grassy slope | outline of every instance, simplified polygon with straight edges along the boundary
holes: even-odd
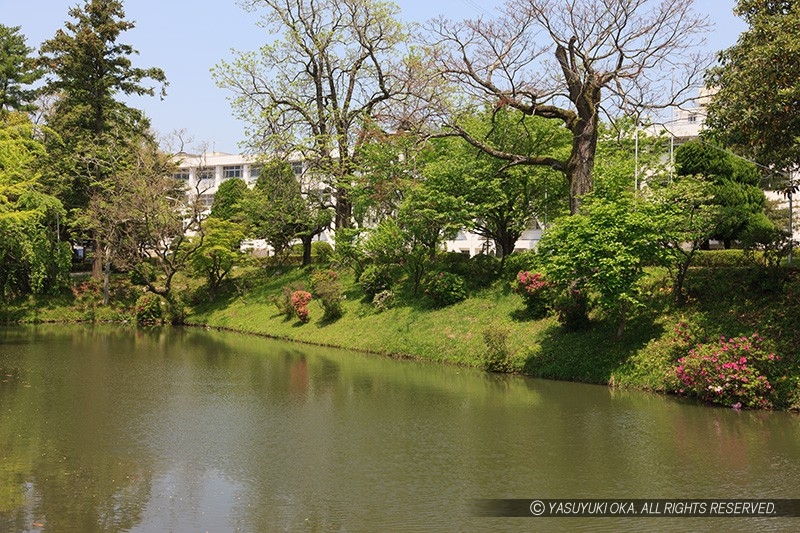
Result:
[[[343,317],[331,323],[322,322],[322,308],[316,300],[310,303],[311,319],[306,325],[282,315],[271,301],[289,283],[307,282],[311,272],[296,268],[279,271],[259,269],[241,273],[214,302],[203,301],[193,306],[187,320],[188,324],[227,329],[310,343],[466,366],[481,366],[487,349],[483,337],[484,330],[500,328],[508,333],[507,344],[514,370],[530,375],[665,391],[674,383],[675,352],[672,331],[678,322],[687,322],[700,337],[739,336],[757,332],[772,342],[777,352],[797,368],[800,361],[800,330],[795,323],[800,314],[800,270],[784,269],[768,274],[756,268],[697,268],[687,280],[691,303],[679,310],[670,305],[664,272],[653,272],[649,285],[650,303],[631,319],[621,339],[615,336],[616,324],[594,316],[591,329],[565,333],[554,318],[531,320],[524,318],[522,299],[508,290],[508,281],[498,281],[490,288],[474,293],[465,301],[443,309],[434,309],[410,295],[399,294],[396,307],[378,314],[349,275],[342,276],[346,294]],[[107,321],[132,320],[131,305],[141,290],[117,282],[111,299],[120,303],[107,309],[97,304],[100,292],[84,283],[70,295],[49,299],[31,299],[18,305],[2,307],[4,320],[18,322],[63,321]],[[121,301],[128,301],[127,311]]]
[[[562,330],[555,319],[527,320],[522,317],[523,304],[520,297],[507,290],[508,282],[497,282],[493,287],[471,295],[468,300],[444,309],[432,309],[402,298],[396,307],[378,314],[349,277],[344,277],[347,295],[344,317],[328,324],[321,322],[322,310],[317,302],[310,303],[311,321],[307,324],[285,318],[270,300],[287,283],[307,280],[308,273],[296,269],[284,275],[268,277],[263,273],[237,284],[250,287],[196,307],[189,317],[189,323],[261,334],[305,342],[462,365],[480,366],[486,349],[482,333],[486,328],[502,328],[508,332],[508,347],[515,369],[529,375],[659,390],[669,387],[676,357],[672,345],[672,332],[677,322],[686,320],[708,337],[748,335],[757,332],[773,340],[784,356],[796,357],[800,334],[795,333],[790,318],[799,308],[794,295],[798,288],[795,271],[785,270],[772,279],[755,269],[699,269],[689,278],[690,304],[682,309],[671,308],[663,272],[656,272],[650,282],[650,304],[631,319],[622,338],[615,337],[616,324],[596,317],[590,330],[570,333]]]

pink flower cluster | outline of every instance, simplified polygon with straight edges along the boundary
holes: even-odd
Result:
[[[773,387],[766,375],[776,361],[780,361],[780,357],[763,349],[761,337],[755,334],[750,337],[745,336],[727,339],[722,336],[718,342],[698,345],[689,351],[687,355],[679,359],[675,372],[682,386],[679,392],[683,394],[690,394],[706,401],[741,407],[770,407]]]
[[[520,289],[529,294],[536,294],[545,289],[550,288],[550,283],[546,280],[545,280],[543,275],[539,273],[527,271],[520,271],[517,276],[517,281]]]
[[[294,292],[293,292],[291,297],[292,305],[298,318],[303,322],[308,322],[309,316],[308,304],[312,298],[312,294],[306,291],[299,290]]]

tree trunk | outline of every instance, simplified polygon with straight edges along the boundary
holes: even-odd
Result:
[[[352,203],[349,198],[349,195],[346,190],[339,188],[336,193],[335,220],[335,229],[348,228],[351,226],[352,210]]]
[[[106,306],[109,304],[110,298],[109,290],[110,288],[110,268],[111,262],[107,258],[103,266],[103,305]]]
[[[570,214],[578,214],[580,210],[581,200],[583,196],[591,192],[593,188],[593,171],[598,138],[598,119],[597,108],[599,104],[600,92],[599,88],[587,88],[589,94],[583,95],[575,102],[578,113],[578,119],[568,127],[573,135],[572,149],[567,162],[566,173],[569,185],[570,209]]]
[[[100,244],[97,239],[93,237],[92,244],[93,251],[92,266],[92,278],[96,280],[101,280],[103,273],[103,263],[102,248]]]
[[[312,262],[312,245],[313,237],[310,235],[306,236],[301,236],[301,241],[303,245],[303,253],[302,266],[309,266]]]

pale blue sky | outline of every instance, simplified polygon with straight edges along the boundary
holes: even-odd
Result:
[[[210,68],[221,60],[230,57],[230,50],[255,50],[268,39],[255,24],[259,15],[245,12],[232,0],[128,0],[124,2],[127,19],[135,21],[137,27],[122,38],[123,42],[133,45],[141,54],[134,62],[139,67],[157,66],[164,70],[170,83],[167,98],[161,102],[157,98],[137,99],[130,103],[145,110],[159,134],[165,135],[174,130],[186,129],[195,140],[191,148],[204,144],[216,150],[234,153],[239,151],[238,143],[243,139],[244,124],[232,117],[226,91],[216,87],[209,73]],[[68,18],[68,9],[77,4],[79,0],[0,0],[0,23],[9,26],[21,26],[29,46],[38,47],[41,42],[52,37]],[[404,20],[421,22],[442,14],[452,19],[474,18],[492,13],[501,0],[396,0]],[[709,16],[717,28],[708,38],[708,50],[714,52],[732,45],[746,25],[732,14],[735,0],[696,0],[696,10]]]

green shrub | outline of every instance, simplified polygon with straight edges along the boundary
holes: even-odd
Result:
[[[395,294],[390,290],[383,290],[375,295],[373,299],[373,304],[375,308],[378,312],[382,312],[388,310],[393,306],[394,302]]]
[[[422,286],[424,291],[434,302],[437,306],[442,307],[451,305],[465,299],[467,295],[463,277],[449,272],[435,272],[428,275],[423,279]]]
[[[714,268],[737,267],[748,266],[749,262],[748,258],[743,249],[728,249],[726,250],[699,250],[696,254],[694,261],[694,265],[698,267]]]
[[[486,349],[483,359],[483,368],[488,371],[506,373],[514,370],[513,365],[511,360],[512,356],[507,345],[507,341],[509,334],[509,330],[501,327],[491,327],[484,330],[482,334]]]
[[[589,324],[589,315],[588,317],[589,305],[586,295],[581,290],[575,289],[570,289],[554,297],[553,306],[558,315],[558,321],[567,331],[576,331],[587,328]]]
[[[137,323],[141,325],[151,325],[160,323],[163,317],[162,298],[156,294],[148,292],[138,298],[135,304],[135,312]]]
[[[435,261],[435,268],[438,270],[459,274],[464,274],[466,270],[466,265],[470,259],[469,255],[458,252],[445,252],[437,254]]]
[[[484,254],[477,254],[469,259],[464,266],[464,275],[468,284],[473,287],[478,288],[486,287],[492,284],[498,277],[501,271],[501,260],[496,257]]]
[[[502,273],[505,279],[511,279],[515,278],[518,272],[536,270],[536,256],[534,251],[530,250],[525,250],[521,251],[516,251],[505,258]]]
[[[319,299],[324,311],[323,318],[324,321],[329,321],[337,319],[341,317],[343,313],[343,303],[344,296],[342,286],[338,278],[338,274],[333,270],[318,270],[313,273],[310,280],[312,294]]]
[[[315,263],[329,263],[333,256],[334,251],[332,246],[328,242],[320,241],[314,241],[312,244],[312,258]]]
[[[372,297],[384,291],[390,290],[394,281],[394,277],[391,268],[385,265],[370,265],[364,269],[357,281],[359,285],[367,296]]]
[[[142,262],[138,268],[132,269],[129,273],[129,279],[133,285],[144,286],[149,282],[155,281],[157,277],[155,268],[150,262]]]
[[[315,296],[320,297],[320,291],[325,289],[326,286],[331,283],[337,282],[339,277],[336,271],[329,269],[325,269],[321,270],[315,270],[310,277],[310,292]]]

